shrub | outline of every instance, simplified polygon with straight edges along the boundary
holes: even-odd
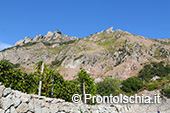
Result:
[[[160,87],[160,83],[158,81],[154,81],[152,82],[147,85],[147,89],[150,91],[152,91],[156,89],[159,89]]]
[[[165,94],[165,95],[170,94],[170,89],[165,89],[163,90]]]
[[[58,60],[54,60],[53,62],[52,60],[52,65],[56,65],[57,67],[61,65],[61,62]]]
[[[18,62],[17,64],[13,64],[14,69],[15,68],[19,68],[20,66],[20,64]]]
[[[84,55],[81,55],[77,57],[74,59],[74,61],[82,58]]]
[[[102,96],[110,96],[111,93],[113,96],[115,95],[118,95],[120,91],[120,87],[119,89],[120,84],[120,80],[116,79],[109,78],[105,78],[104,81],[100,82],[96,84],[97,89],[97,93]]]
[[[69,41],[58,43],[61,45],[68,45],[76,42],[78,40],[69,40]]]
[[[168,89],[163,89],[164,95],[165,96],[168,98],[170,98],[170,88],[166,88]]]
[[[167,64],[166,66],[164,62],[158,62],[160,63],[152,62],[152,63],[145,65],[143,69],[139,72],[138,77],[147,82],[149,82],[154,76],[158,76],[162,78],[163,77],[169,76],[168,75],[170,72],[170,66]]]
[[[58,67],[59,67],[66,57],[65,55],[61,60],[58,60],[57,58],[53,61],[52,62],[51,67],[55,66]]]
[[[29,42],[25,44],[20,47],[26,47],[34,45],[38,43],[39,42]]]
[[[137,91],[143,87],[143,81],[140,79],[136,77],[131,77],[123,81],[122,82],[122,87],[121,88],[124,92],[129,93],[137,93]]]
[[[44,45],[49,46],[56,44],[55,43],[43,42],[42,42]]]

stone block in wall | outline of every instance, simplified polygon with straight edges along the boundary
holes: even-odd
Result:
[[[49,108],[45,107],[42,108],[42,113],[50,113],[50,112]]]
[[[16,109],[15,109],[13,105],[10,109],[10,113],[17,113]]]
[[[37,113],[41,113],[41,109],[42,111],[41,106],[41,101],[38,99],[33,99],[34,112]]]
[[[0,109],[0,113],[4,113],[5,111],[6,110]]]
[[[11,93],[12,92],[11,88],[5,88],[3,92],[3,96],[5,97]]]
[[[18,107],[21,103],[21,102],[20,98],[16,97],[14,98],[12,98],[13,104],[14,102],[14,107]]]
[[[19,113],[24,113],[28,111],[29,109],[28,104],[26,103],[22,103],[17,107],[16,111]]]
[[[0,100],[0,104],[2,109],[6,111],[8,109],[13,105],[13,101],[9,98],[2,97]]]
[[[6,86],[2,85],[0,87],[0,98],[1,98],[3,94],[3,89],[4,91],[5,87]]]

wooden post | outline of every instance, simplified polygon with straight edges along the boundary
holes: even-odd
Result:
[[[52,75],[52,85],[51,94],[51,98],[53,95],[54,86],[53,88],[54,80],[53,76]]]
[[[85,79],[83,82],[83,101],[85,104],[85,93],[86,95],[85,88]]]
[[[41,78],[39,82],[39,90],[38,95],[41,96],[41,92],[42,84],[42,78]],[[42,77],[44,71],[44,63],[42,63],[41,76]]]

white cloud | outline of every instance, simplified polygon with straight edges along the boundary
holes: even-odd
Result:
[[[0,51],[7,48],[14,46],[12,45],[1,42],[0,43]]]

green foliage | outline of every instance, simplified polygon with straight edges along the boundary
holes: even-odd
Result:
[[[55,43],[43,42],[42,42],[44,45],[49,46],[56,44]]]
[[[62,76],[58,73],[55,73],[53,69],[46,69],[44,72],[43,76],[42,91],[42,95],[47,96],[45,97],[50,97],[59,98],[63,99],[67,101],[72,101],[71,98],[73,94],[77,94],[79,92],[79,88],[78,85],[74,84],[73,82],[65,81]],[[52,78],[54,81],[53,85],[52,83]],[[52,87],[53,89],[53,95],[52,92]]]
[[[119,94],[120,92],[120,87],[119,89],[120,84],[120,80],[119,79],[105,78],[104,81],[100,82],[96,84],[97,90],[97,94],[101,95],[102,96],[110,96],[111,93],[113,96],[114,96]]]
[[[53,61],[52,62],[51,67],[55,66],[58,67],[59,67],[66,57],[65,55],[61,60],[58,60],[57,58]]]
[[[170,88],[162,90],[164,91],[165,95],[169,95],[170,93]]]
[[[85,90],[86,94],[96,95],[96,87],[94,83],[94,80],[91,78],[90,77],[91,75],[87,73],[84,69],[81,68],[77,75],[78,76],[78,80],[80,84],[80,94],[83,94],[83,81],[85,84]],[[89,104],[94,104],[92,103],[91,102],[91,101],[86,102]]]
[[[7,60],[4,59],[0,61],[0,82],[6,86],[7,87],[11,87],[12,89],[19,90],[23,92],[32,93],[36,93],[36,88],[34,87],[37,87],[37,83],[38,83],[36,78],[34,78],[34,74],[32,73],[29,75],[25,73],[22,73],[19,69],[15,70],[14,71],[13,67],[12,63],[11,63]]]
[[[8,60],[2,59],[0,62],[0,72],[2,73],[6,71],[10,71],[8,70],[12,69],[12,62],[11,64]]]
[[[96,93],[96,86],[94,84],[94,80],[91,78],[90,77],[91,75],[87,73],[84,69],[83,70],[81,67],[80,72],[78,72],[77,77],[78,75],[78,80],[80,84],[80,90],[82,95],[83,93],[83,82],[85,82],[85,86],[86,94],[90,94],[95,95]]]
[[[17,64],[13,64],[14,69],[15,68],[19,68],[20,66],[20,64],[18,62]]]
[[[57,33],[60,34],[62,34],[61,31],[60,32],[57,28]]]
[[[69,40],[69,41],[58,43],[61,45],[68,45],[76,42],[78,40]]]
[[[138,77],[147,82],[149,82],[154,76],[158,76],[162,78],[163,77],[169,76],[168,75],[170,72],[170,66],[167,64],[166,66],[164,62],[158,62],[160,63],[155,62],[151,62],[153,63],[147,64],[145,65],[143,69],[139,72]]]
[[[136,92],[144,86],[144,85],[141,79],[140,79],[136,77],[131,77],[127,79],[123,81],[122,82],[122,86],[121,88],[124,92],[129,93],[133,93],[131,94],[136,93],[138,93]]]
[[[60,97],[66,100],[66,101],[70,101],[71,102],[72,101],[72,97],[74,94],[78,94],[80,91],[79,92],[80,89],[78,85],[74,84],[74,83],[69,81],[65,81],[64,86],[61,93],[62,93],[62,97]]]
[[[71,81],[65,81],[62,76],[58,73],[57,73],[52,69],[48,69],[46,65],[44,65],[44,72],[41,76],[41,68],[43,61],[38,62],[36,65],[36,67],[37,71],[34,73],[30,73],[29,75],[26,73],[21,72],[19,69],[15,70],[13,68],[13,64],[11,63],[7,60],[4,59],[0,61],[0,82],[7,87],[11,87],[12,89],[17,90],[28,93],[37,94],[38,92],[38,88],[40,79],[42,79],[42,88],[41,95],[48,97],[60,98],[65,100],[67,101],[71,101],[71,98],[73,94],[77,94],[81,91],[78,90],[80,89],[78,85]],[[53,92],[53,96],[52,93],[52,88],[54,89]],[[53,84],[52,85],[52,80],[54,80]]]
[[[36,65],[37,73],[40,73],[41,71],[41,67],[43,63],[43,61],[39,61]]]
[[[56,65],[58,68],[61,64],[61,61],[59,60],[54,60],[53,62],[52,60],[52,65]]]
[[[74,61],[79,59],[83,57],[85,55],[81,55],[77,57],[74,59]]]
[[[167,96],[165,97],[170,98],[170,87],[166,88],[163,88],[162,93],[163,91],[164,96]]]
[[[39,42],[29,42],[21,46],[18,45],[17,48],[22,47],[26,47],[34,45],[38,43]]]
[[[147,88],[149,91],[153,91],[153,90],[161,88],[160,87],[160,82],[156,81],[154,81],[152,82],[148,84],[147,83]]]
[[[156,49],[155,54],[158,58],[162,57],[160,58],[167,58],[169,55],[169,50],[168,50],[164,48],[162,48],[160,47]]]
[[[39,74],[39,81],[41,77],[42,81],[42,86],[41,95],[48,97],[60,98],[65,100],[68,101],[72,101],[71,98],[73,94],[77,94],[79,92],[79,88],[78,85],[73,83],[74,82],[65,81],[61,75],[57,72],[57,73],[52,69],[48,69],[46,65],[44,67],[44,71],[43,75]],[[41,69],[42,62],[41,60],[38,64],[37,62],[37,70],[39,70]],[[53,89],[53,94],[52,91],[52,87]],[[53,79],[53,84],[52,82]],[[40,71],[36,71],[38,72]]]

